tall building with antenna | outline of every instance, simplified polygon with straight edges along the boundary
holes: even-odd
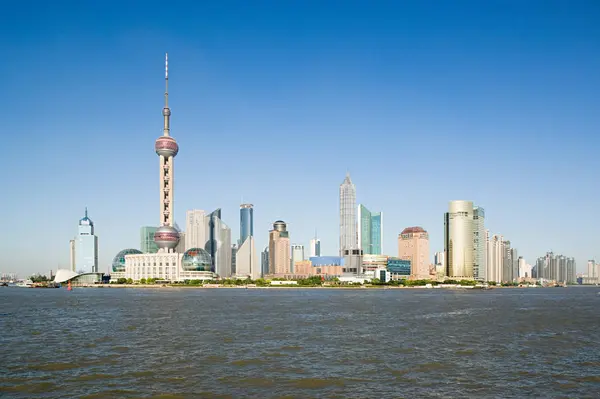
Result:
[[[196,238],[194,248],[184,248],[178,247],[180,236],[179,230],[174,221],[174,159],[180,148],[170,132],[170,120],[171,112],[168,102],[168,55],[165,55],[165,82],[164,105],[162,110],[163,120],[163,134],[155,142],[155,151],[159,158],[159,226],[154,234],[154,240],[159,252],[148,254],[130,254],[125,256],[125,271],[111,274],[111,278],[125,277],[137,281],[150,278],[168,281],[177,281],[197,279],[210,279],[214,278],[216,271],[211,253],[207,251],[205,244],[191,233],[190,237]],[[184,249],[185,253],[180,252]]]
[[[310,240],[310,246],[309,251],[310,257],[317,257],[321,256],[321,243],[316,231],[315,232],[315,236],[314,238]]]
[[[168,53],[165,56],[165,95],[164,93],[165,104],[162,111],[164,124],[163,127],[163,135],[158,138],[155,143],[155,151],[159,158],[159,165],[160,187],[159,193],[160,209],[160,225],[154,235],[154,239],[159,249],[159,252],[173,252],[177,246],[180,238],[177,230],[174,226],[173,216],[174,176],[174,172],[173,168],[174,158],[178,153],[179,148],[177,142],[170,135],[170,121],[171,111],[168,105]]]
[[[94,232],[94,224],[88,216],[87,206],[85,209],[85,216],[79,220],[78,233],[76,240],[75,247],[71,249],[71,253],[75,258],[75,271],[79,272],[94,273],[98,273],[98,239]]]

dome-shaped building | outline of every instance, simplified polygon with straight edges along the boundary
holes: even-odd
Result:
[[[213,272],[212,265],[211,257],[209,253],[205,250],[201,248],[191,248],[186,251],[183,256],[182,261],[182,268],[184,271]]]
[[[114,257],[112,264],[112,270],[113,272],[120,273],[125,272],[125,257],[126,255],[137,254],[142,254],[142,252],[136,249],[125,249],[121,251]]]

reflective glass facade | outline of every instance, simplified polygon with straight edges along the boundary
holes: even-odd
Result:
[[[253,236],[253,204],[242,204],[240,207],[240,238],[239,245],[243,244],[248,236]]]
[[[406,276],[410,276],[411,272],[411,262],[408,260],[399,259],[399,258],[390,257],[388,259],[387,268],[389,272],[393,275]]]
[[[321,256],[317,257],[310,257],[309,259],[314,267],[319,266],[343,266],[344,264],[344,259],[343,257],[333,256]]]
[[[382,225],[382,213],[373,213],[367,209],[364,205],[360,204],[358,207],[358,243],[364,254],[369,254],[378,255],[382,254],[382,241],[383,239],[382,234],[383,230]]]
[[[154,240],[154,235],[157,229],[157,227],[145,226],[140,228],[140,250],[144,253],[158,253],[158,247]]]

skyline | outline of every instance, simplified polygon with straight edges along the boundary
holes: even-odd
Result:
[[[2,102],[8,117],[8,186],[13,188],[2,199],[12,231],[3,238],[1,272],[28,273],[68,267],[70,240],[87,205],[99,239],[99,271],[106,271],[119,250],[138,247],[141,226],[156,226],[156,158],[151,145],[159,134],[164,82],[160,80],[164,51],[171,53],[170,105],[174,113],[172,131],[182,148],[177,159],[175,222],[184,227],[187,209],[223,210],[223,220],[232,228],[232,237],[239,237],[239,197],[254,204],[256,248],[265,248],[271,224],[279,218],[287,223],[291,242],[307,246],[317,228],[324,255],[336,255],[339,238],[338,188],[347,169],[356,187],[356,202],[385,213],[383,253],[394,255],[398,234],[408,226],[423,226],[430,234],[430,256],[443,249],[443,216],[450,200],[470,200],[486,209],[486,229],[509,238],[530,264],[549,250],[575,257],[581,273],[589,259],[600,256],[593,234],[600,214],[594,202],[599,193],[594,178],[600,162],[587,150],[599,142],[594,135],[600,118],[594,114],[600,86],[595,72],[600,60],[592,49],[599,44],[598,28],[591,25],[597,7],[562,9],[562,26],[552,26],[553,19],[533,18],[531,26],[519,25],[517,31],[527,30],[529,41],[507,35],[496,41],[488,30],[475,37],[458,29],[449,44],[439,35],[459,21],[446,22],[440,30],[423,34],[421,26],[408,24],[413,34],[408,41],[387,19],[378,31],[374,22],[384,18],[381,10],[357,28],[349,6],[335,22],[314,15],[315,28],[308,30],[289,14],[291,26],[281,35],[291,39],[289,49],[270,33],[279,26],[275,18],[260,30],[261,20],[243,19],[251,34],[244,36],[243,27],[225,34],[214,20],[188,39],[173,40],[190,28],[190,19],[143,37],[138,33],[154,21],[148,9],[138,22],[127,21],[101,26],[114,31],[108,38],[97,38],[101,17],[84,30],[77,21],[65,20],[64,33],[53,25],[53,9],[36,31],[26,32],[32,22],[16,28],[18,18],[1,28],[9,39],[0,48],[11,62],[0,66],[8,87]],[[500,18],[490,29],[506,33],[508,21]],[[408,46],[399,52],[385,46],[394,44]],[[344,41],[347,33],[352,33],[353,46]],[[94,47],[82,52],[86,38]],[[74,29],[83,34],[76,37],[65,33]],[[327,21],[342,28],[338,33]],[[39,252],[29,250],[34,241]],[[577,217],[566,210],[576,208]],[[357,157],[349,162],[347,152]]]

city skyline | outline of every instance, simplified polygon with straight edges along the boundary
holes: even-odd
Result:
[[[509,15],[492,17],[484,6],[446,20],[436,13],[437,30],[422,29],[421,24],[431,13],[423,8],[382,6],[363,11],[377,22],[355,25],[356,5],[340,11],[323,6],[324,15],[336,15],[335,21],[309,17],[319,35],[303,30],[300,19],[282,9],[287,29],[274,43],[272,34],[281,25],[268,16],[244,20],[241,26],[260,29],[247,36],[234,29],[222,36],[213,33],[231,24],[225,8],[196,13],[207,19],[202,31],[183,33],[197,22],[184,18],[148,36],[138,32],[155,28],[158,14],[124,6],[121,14],[140,17],[120,20],[101,10],[87,28],[77,24],[77,10],[63,15],[62,7],[42,8],[46,15],[32,23],[2,25],[7,41],[0,48],[10,62],[0,66],[7,83],[3,104],[8,114],[8,161],[15,167],[6,184],[15,188],[0,200],[10,212],[6,220],[16,231],[2,241],[1,271],[26,274],[69,265],[68,241],[84,205],[93,209],[99,243],[99,271],[107,271],[115,254],[124,248],[139,248],[140,226],[156,226],[156,156],[149,152],[148,138],[159,136],[157,113],[164,84],[155,79],[164,50],[177,59],[177,78],[172,84],[179,94],[170,104],[177,114],[172,131],[183,147],[177,159],[175,222],[183,226],[187,209],[221,209],[234,239],[240,236],[237,224],[240,194],[255,204],[256,248],[266,247],[271,222],[285,219],[295,243],[307,246],[317,227],[324,256],[337,254],[339,238],[338,187],[345,170],[349,170],[357,188],[356,201],[385,213],[383,252],[393,254],[398,233],[406,226],[422,226],[430,234],[430,253],[443,250],[443,228],[439,217],[453,199],[469,200],[486,208],[485,223],[491,234],[506,236],[529,263],[550,250],[575,256],[579,272],[584,272],[587,259],[600,259],[595,238],[595,223],[600,217],[594,201],[600,190],[593,184],[600,161],[586,153],[599,140],[591,135],[599,122],[594,110],[598,92],[595,15],[584,7],[545,11],[546,19],[533,17],[543,6],[530,4],[516,31]],[[381,148],[402,148],[404,162],[421,165],[398,180],[389,155],[348,158],[366,138]],[[67,125],[54,113],[58,86],[61,105],[70,111]],[[574,204],[586,219],[554,211],[566,204]],[[293,145],[270,139],[276,134],[302,138]],[[399,25],[383,17],[407,15],[411,22]],[[15,239],[27,234],[41,251],[30,251],[29,242]],[[226,145],[241,140],[248,145],[241,152]],[[579,231],[578,240],[565,239],[561,231]],[[541,161],[540,153],[557,153],[553,161]],[[94,26],[109,34],[101,39],[90,31]],[[562,187],[551,197],[542,194],[549,187]],[[477,31],[477,39],[461,30],[462,25]],[[81,33],[66,40],[60,29]],[[314,9],[301,6],[300,15],[310,16]],[[58,148],[69,152],[69,157],[55,157]],[[207,146],[220,145],[220,151],[204,151]],[[500,190],[505,181],[511,181],[511,190]],[[477,143],[477,151],[460,143]],[[9,9],[24,10],[19,4],[10,4]],[[409,196],[409,186],[421,187]],[[472,176],[457,181],[468,170]],[[34,216],[37,229],[29,230]],[[229,170],[243,170],[239,176]]]

